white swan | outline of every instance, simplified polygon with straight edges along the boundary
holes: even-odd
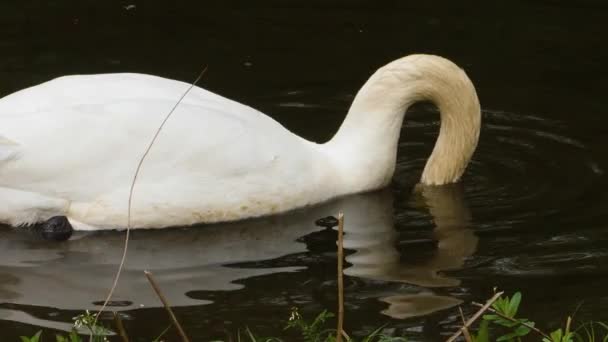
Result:
[[[412,55],[394,61],[375,72],[358,93],[339,131],[328,143],[318,144],[299,138],[269,117],[251,108],[195,87],[180,105],[165,127],[145,162],[135,189],[132,213],[133,227],[144,228],[191,225],[196,223],[227,221],[272,214],[325,201],[338,196],[384,187],[390,182],[395,166],[398,140],[405,112],[411,104],[423,100],[434,102],[441,112],[441,127],[437,142],[423,172],[421,182],[427,184],[445,184],[459,180],[477,144],[481,120],[479,103],[474,87],[464,71],[444,58],[428,55]],[[66,216],[75,229],[110,229],[126,227],[128,191],[138,161],[163,118],[190,85],[186,83],[140,74],[107,74],[63,77],[15,93],[0,100],[0,221],[15,226],[45,221],[53,216]]]

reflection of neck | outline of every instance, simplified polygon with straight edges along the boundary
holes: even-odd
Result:
[[[423,286],[433,287],[458,285],[458,279],[447,278],[437,273],[442,270],[456,269],[462,266],[466,257],[474,253],[477,245],[477,238],[468,227],[470,223],[470,214],[462,198],[462,187],[458,184],[444,186],[418,186],[416,193],[421,195],[432,216],[436,227],[434,231],[438,242],[438,248],[433,257],[418,265],[410,265],[402,264],[400,260],[401,254],[394,248],[397,236],[392,219],[392,204],[380,214],[368,211],[357,215],[361,217],[388,217],[387,213],[391,213],[390,220],[375,220],[377,224],[361,226],[349,221],[346,215],[344,243],[346,248],[357,250],[354,254],[348,256],[347,261],[353,265],[346,269],[345,273],[352,276],[357,276],[382,280],[397,281]],[[392,203],[389,192],[384,190],[384,203]]]
[[[453,184],[438,187],[436,186],[419,186],[418,189],[424,200],[433,219],[435,225],[434,236],[438,243],[438,252],[435,258],[429,264],[438,270],[447,270],[461,268],[466,258],[475,252],[478,240],[473,231],[469,228],[471,221],[471,215],[463,197],[463,189],[461,184]]]
[[[358,192],[386,186],[392,177],[395,168],[398,140],[405,112],[409,106],[416,102],[428,100],[436,104],[441,112],[441,128],[435,147],[425,167],[421,181],[426,184],[444,184],[457,181],[462,174],[477,144],[480,125],[480,107],[474,87],[464,72],[451,62],[440,57],[424,55],[412,55],[393,62],[383,67],[373,74],[357,95],[342,125],[336,135],[325,146],[333,159],[337,161],[341,177],[348,189]]]
[[[436,226],[434,232],[438,242],[438,248],[433,257],[418,265],[403,264],[400,260],[401,254],[394,248],[397,236],[392,220],[392,200],[388,191],[380,192],[385,194],[384,200],[385,208],[381,213],[391,213],[390,220],[375,220],[378,224],[362,226],[346,220],[344,241],[345,247],[357,251],[347,257],[347,261],[353,265],[344,270],[346,275],[388,281],[396,281],[426,287],[457,286],[460,280],[440,275],[439,271],[459,268],[463,265],[465,258],[476,252],[477,238],[469,227],[470,221],[470,214],[463,199],[462,187],[459,183],[445,186],[433,186],[417,185],[413,196],[421,196],[425,207],[428,209]],[[387,296],[384,291],[381,300],[389,304],[389,307],[382,312],[391,317],[399,319],[427,314],[460,304],[460,300],[449,297],[436,295],[429,291],[415,294],[399,292]],[[374,217],[374,212],[360,212],[365,217]],[[376,218],[387,214],[376,213]]]

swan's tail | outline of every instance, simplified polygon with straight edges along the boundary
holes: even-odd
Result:
[[[0,186],[0,223],[7,224],[13,226],[27,226],[45,221],[54,216],[67,215],[70,204],[67,200],[53,197],[42,194],[19,190]]]

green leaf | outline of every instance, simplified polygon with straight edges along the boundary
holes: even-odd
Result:
[[[561,342],[562,340],[563,333],[561,328],[550,333],[550,337],[552,342]]]
[[[520,326],[516,328],[514,332],[517,336],[521,337],[527,335],[529,332],[530,334],[531,329],[523,325],[520,325]]]
[[[20,336],[21,341],[24,342],[39,342],[42,332],[40,329],[33,337]]]
[[[492,306],[494,309],[502,314],[505,314],[508,301],[508,297],[504,298],[505,297],[499,297],[492,305]]]
[[[76,330],[74,329],[73,328],[69,335],[70,339],[70,342],[82,342],[82,340],[80,336]]]
[[[519,336],[513,332],[512,332],[499,337],[499,338],[496,339],[496,341],[508,341],[513,339]]]
[[[512,328],[518,326],[519,324],[520,323],[516,322],[500,318],[501,319],[496,320],[495,323],[508,328]]]
[[[479,329],[477,333],[477,335],[472,335],[473,342],[490,342],[489,337],[489,321],[485,320],[483,320],[480,324]]]
[[[509,303],[508,308],[508,312],[507,316],[513,318],[517,313],[519,306],[520,305],[522,296],[520,292],[516,292],[512,297]]]
[[[73,329],[67,337],[62,335],[56,335],[56,342],[82,342],[82,340],[81,338],[76,331],[76,330]]]

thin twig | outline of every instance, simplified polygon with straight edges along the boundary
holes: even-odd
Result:
[[[123,342],[129,342],[128,336],[127,334],[122,320],[117,312],[113,312],[114,316],[115,323],[117,327],[119,335],[121,338]]]
[[[169,331],[172,325],[173,324],[169,324],[169,326],[162,331],[159,336],[158,336],[151,342],[162,342],[161,338]]]
[[[472,342],[472,339],[470,334],[468,328],[465,328],[463,332],[463,335],[466,341],[468,342]],[[463,312],[461,307],[459,306],[458,308],[463,325],[466,324],[466,320]]]
[[[534,331],[540,335],[550,340],[551,340],[550,336],[549,336],[537,328],[532,325],[527,323],[507,316],[497,311],[492,308],[489,308],[486,310],[501,317],[502,318],[526,327]],[[474,302],[471,304],[479,307],[483,305],[482,304]]]
[[[338,244],[337,267],[338,295],[338,321],[336,342],[342,342],[344,318],[344,298],[343,294],[344,290],[343,277],[343,237],[344,221],[344,217],[343,213],[338,213]]]
[[[146,270],[144,272],[149,282],[166,309],[173,324],[176,328],[178,332],[181,337],[183,342],[190,342],[190,340],[187,336],[185,332],[177,319],[166,298],[162,293],[158,285],[150,272]]]
[[[153,137],[139,161],[132,180],[129,193],[127,213],[127,226],[122,257],[111,288],[101,308],[95,317],[95,324],[107,306],[111,299],[116,288],[124,266],[126,259],[130,237],[131,225],[131,214],[132,202],[135,185],[144,161],[158,137],[161,131],[170,117],[189,92],[191,91],[204,75],[208,67],[205,67],[194,82],[190,86],[183,94],[174,106],[166,116],[158,128]]]
[[[492,304],[499,298],[501,297],[504,292],[501,291],[497,293],[491,298],[469,319],[465,323],[462,327],[449,338],[445,342],[452,342],[454,341],[480,317],[485,311],[489,309]]]

